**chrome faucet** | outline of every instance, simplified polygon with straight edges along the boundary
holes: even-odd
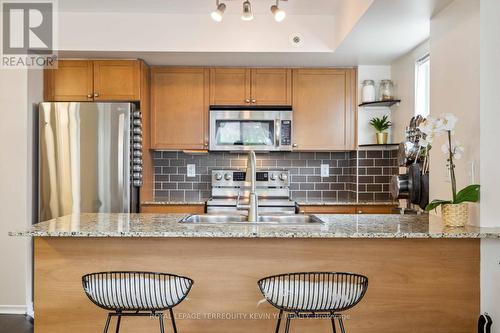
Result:
[[[258,210],[258,196],[256,188],[256,156],[254,151],[250,150],[248,153],[247,166],[246,173],[246,177],[245,181],[250,183],[250,188],[249,201],[247,205],[243,205],[237,204],[237,209],[244,209],[248,210],[248,222],[257,222],[259,217]]]

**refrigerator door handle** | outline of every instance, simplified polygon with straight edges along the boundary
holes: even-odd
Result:
[[[126,196],[127,191],[124,188],[124,179],[125,173],[124,166],[126,157],[130,153],[124,151],[124,132],[126,129],[125,119],[124,114],[120,114],[118,119],[119,123],[118,129],[118,141],[117,145],[118,145],[117,153],[118,153],[117,157],[118,163],[117,167],[118,179],[118,189],[119,193],[123,193],[123,200],[122,205],[124,212],[128,212],[129,207],[127,195]]]

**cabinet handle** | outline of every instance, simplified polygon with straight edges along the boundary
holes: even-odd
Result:
[[[291,146],[295,148],[298,147],[298,144],[295,143]]]
[[[250,99],[245,99],[245,103],[250,103]]]
[[[88,98],[92,98],[93,95],[92,94],[88,94],[87,96]]]
[[[99,93],[94,93],[94,97],[99,97]]]
[[[255,99],[251,99],[251,103],[256,103],[256,100]]]
[[[358,210],[358,214],[363,214],[363,211],[362,210]]]

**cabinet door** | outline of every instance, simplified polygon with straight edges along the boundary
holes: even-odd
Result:
[[[152,149],[170,149],[174,150],[193,149],[207,149],[208,145],[207,134],[208,130],[209,74],[208,69],[198,68],[153,68],[151,75],[152,106],[151,129]]]
[[[136,101],[140,100],[140,61],[136,60],[101,60],[93,62],[94,68],[94,100],[119,101]]]
[[[58,69],[46,69],[44,72],[44,97],[45,101],[93,101],[93,76],[92,61],[82,60],[58,60]]]
[[[291,74],[291,69],[279,68],[268,68],[264,69],[252,69],[251,74],[251,103],[258,105],[291,105],[292,101]]]
[[[293,137],[295,149],[309,151],[328,150],[330,151],[352,149],[356,140],[352,136],[356,134],[353,128],[355,110],[352,95],[355,88],[354,70],[346,69],[295,69],[293,76],[293,98],[294,120]]]
[[[210,70],[210,105],[244,105],[250,103],[250,81],[251,73],[250,69],[242,68],[214,68]]]

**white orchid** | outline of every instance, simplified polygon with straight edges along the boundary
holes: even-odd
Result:
[[[421,132],[428,136],[437,136],[446,132],[454,131],[455,126],[458,120],[457,117],[450,113],[445,113],[438,117],[428,116],[424,122],[420,124],[419,129]]]
[[[441,114],[440,119],[442,119],[443,125],[442,123],[443,130],[448,131],[453,131],[458,120],[458,118],[454,115],[451,113],[446,113],[442,115]]]
[[[452,143],[452,150],[451,150],[453,157],[457,159],[457,160],[461,158],[464,151],[465,151],[464,146],[457,140]],[[449,154],[450,150],[449,144],[448,142],[444,144],[443,144],[441,148],[442,152],[445,154]]]

